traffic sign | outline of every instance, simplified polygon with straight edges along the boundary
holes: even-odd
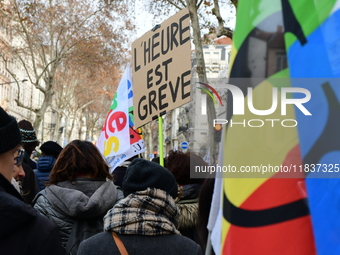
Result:
[[[187,144],[189,143],[185,141],[181,143],[181,148],[183,149],[187,149],[189,144]]]

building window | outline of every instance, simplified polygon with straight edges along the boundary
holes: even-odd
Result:
[[[276,72],[278,72],[282,70],[287,68],[287,59],[286,52],[284,51],[280,51],[276,53]]]

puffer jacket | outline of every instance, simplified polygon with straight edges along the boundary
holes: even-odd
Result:
[[[55,223],[59,228],[63,247],[66,247],[72,228],[72,227],[76,220],[87,220],[105,216],[106,212],[113,207],[116,202],[124,197],[121,189],[114,185],[112,181],[108,181],[100,179],[78,178],[71,182],[68,181],[60,182],[56,185],[47,186],[44,190],[38,193],[34,202],[34,208],[39,212],[47,217]]]
[[[178,229],[182,235],[187,237],[193,240],[200,245],[200,239],[198,233],[197,227],[198,221],[198,200],[199,192],[202,184],[189,184],[185,185],[179,186],[179,196],[176,200],[176,202],[180,212],[180,216]]]
[[[34,170],[35,174],[40,190],[43,190],[45,187],[45,182],[46,184],[49,180],[49,176],[52,169],[56,161],[56,158],[53,156],[41,156],[37,162],[37,169]]]

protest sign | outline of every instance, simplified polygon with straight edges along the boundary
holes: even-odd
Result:
[[[164,114],[168,111],[176,108],[190,101],[191,85],[191,54],[190,31],[190,18],[188,9],[183,9],[165,21],[158,27],[146,33],[141,37],[133,42],[132,47],[132,72],[134,96],[135,127],[139,127],[151,121]]]

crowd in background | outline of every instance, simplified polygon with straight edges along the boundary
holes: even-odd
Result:
[[[202,165],[207,164],[201,157],[193,153],[185,153],[178,151],[170,151],[164,162],[164,167],[155,159],[151,161],[142,158],[138,155],[125,161],[111,173],[107,163],[94,144],[87,141],[74,140],[63,148],[55,142],[49,141],[40,145],[32,124],[26,120],[17,121],[0,107],[0,247],[4,254],[125,254],[202,254],[206,248],[207,236],[206,224],[208,220],[213,187],[211,179],[190,179],[190,164],[196,163]],[[41,151],[40,157],[32,161],[32,154],[38,146]],[[19,240],[21,245],[15,245]]]

